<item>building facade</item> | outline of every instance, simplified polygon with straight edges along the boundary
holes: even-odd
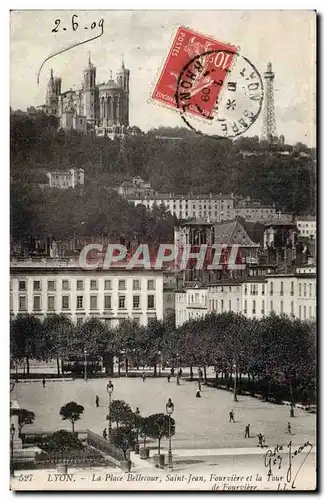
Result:
[[[81,132],[94,131],[98,135],[113,138],[118,136],[122,137],[135,132],[133,128],[129,128],[129,98],[130,70],[125,68],[123,61],[114,81],[111,72],[107,81],[101,83],[97,82],[96,68],[89,57],[88,65],[84,68],[82,86],[77,90],[71,89],[62,93],[61,88],[62,81],[60,77],[54,77],[52,69],[51,71],[46,93],[46,103],[37,108],[45,113],[57,116],[60,120],[60,127],[64,129],[74,129]]]
[[[297,225],[300,236],[302,236],[307,238],[316,239],[316,217],[314,216],[299,216],[297,221]]]
[[[49,187],[52,188],[66,189],[71,187],[74,188],[78,186],[83,187],[84,185],[84,170],[80,168],[81,169],[71,169],[66,172],[59,171],[55,172],[47,172],[47,176],[49,180]]]
[[[141,177],[137,176],[138,177],[133,177],[131,181],[125,181],[119,186],[117,190],[120,195],[124,197],[132,196],[141,197],[152,196],[156,195],[156,193],[149,183],[144,181]]]
[[[10,269],[11,273],[10,288],[10,314],[14,315],[27,313],[35,315],[42,319],[49,314],[66,314],[74,323],[80,323],[91,317],[96,317],[103,321],[111,327],[115,327],[124,319],[131,318],[141,325],[146,325],[155,318],[163,320],[163,272],[159,270],[125,269],[123,266],[106,270],[99,269],[93,270],[82,269],[76,261],[60,259],[44,259],[38,262],[29,259],[24,261],[12,261]]]
[[[242,314],[246,317],[259,319],[273,313],[279,315],[283,314],[303,320],[316,321],[316,275],[311,273],[304,273],[299,268],[295,274],[279,274],[249,278],[242,280],[224,280],[214,284],[210,283],[204,288],[198,287],[198,291],[190,287],[176,293],[176,327],[193,318],[197,318],[208,313],[214,313],[219,314],[230,311],[238,314]]]

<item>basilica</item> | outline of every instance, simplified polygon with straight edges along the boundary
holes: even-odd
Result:
[[[96,68],[92,63],[89,55],[88,64],[83,73],[83,81],[79,90],[70,89],[64,92],[61,91],[61,78],[53,76],[53,69],[51,71],[46,94],[46,103],[37,108],[45,113],[57,116],[60,121],[60,128],[66,130],[73,129],[83,133],[94,132],[99,136],[106,136],[110,138],[121,137],[128,135],[136,135],[139,130],[138,127],[129,127],[129,92],[130,70],[125,68],[124,59],[114,81],[111,70],[108,81],[101,83],[96,83]]]

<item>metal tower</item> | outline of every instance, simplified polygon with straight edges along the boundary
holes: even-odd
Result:
[[[263,115],[263,133],[262,138],[271,141],[277,136],[276,131],[275,113],[274,106],[274,82],[275,74],[272,70],[272,65],[269,61],[267,65],[267,70],[264,74],[265,84],[265,95]]]

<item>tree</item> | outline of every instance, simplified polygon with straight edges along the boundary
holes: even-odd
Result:
[[[42,353],[39,348],[40,342],[42,335],[41,323],[39,319],[31,314],[18,314],[11,322],[10,327],[10,332],[11,340],[10,338],[11,358],[15,360],[21,360],[25,357],[27,370],[27,374],[29,374],[29,359],[33,358],[42,359]]]
[[[117,430],[121,424],[128,426],[129,423],[131,423],[133,417],[133,413],[129,404],[122,400],[112,400],[110,407],[110,415],[111,421],[116,423]],[[109,419],[109,415],[105,418]]]
[[[157,439],[158,443],[158,453],[160,456],[160,448],[162,439],[169,436],[169,418],[167,414],[161,413],[151,414],[148,418],[147,427],[148,437],[155,439]],[[170,416],[170,428],[171,436],[175,434],[175,423],[174,419]]]
[[[127,451],[134,448],[136,441],[136,435],[134,431],[129,427],[120,427],[122,428],[113,429],[111,435],[110,441],[118,448],[122,450],[124,455],[125,460],[128,460]]]
[[[76,421],[80,420],[81,415],[84,411],[84,407],[83,406],[76,403],[76,402],[72,401],[61,407],[59,414],[61,415],[63,420],[68,420],[71,422],[72,426],[72,432],[74,432],[74,426]]]
[[[150,417],[138,417],[139,419],[139,434],[143,439],[143,446],[145,449],[146,445],[146,438],[149,437],[150,437],[151,431],[151,421]]]
[[[19,436],[21,433],[21,431],[24,426],[27,425],[33,424],[35,419],[35,413],[32,411],[26,409],[20,408],[20,409],[11,411],[12,414],[17,414],[18,416]]]
[[[71,451],[77,449],[82,449],[83,447],[82,443],[78,439],[75,435],[65,430],[60,430],[55,432],[48,438],[45,446],[43,446],[46,451],[51,452],[60,452]]]
[[[42,353],[42,357],[46,360],[56,358],[57,362],[57,372],[60,376],[60,364],[58,360],[66,358],[73,352],[73,343],[75,326],[67,316],[63,314],[53,314],[45,317],[42,327],[43,333],[40,344],[40,348]]]

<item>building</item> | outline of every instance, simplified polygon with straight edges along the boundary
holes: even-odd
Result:
[[[84,185],[84,170],[80,168],[81,169],[75,169],[73,168],[66,172],[61,171],[53,172],[47,172],[47,176],[49,180],[48,187],[53,188],[66,189],[71,187],[74,188],[78,186],[83,187]]]
[[[303,272],[299,267],[294,274],[279,274],[250,277],[238,280],[222,280],[216,283],[208,283],[204,288],[198,287],[198,292],[192,286],[176,292],[176,326],[179,326],[190,319],[202,316],[208,313],[214,313],[219,314],[230,311],[251,318],[261,318],[272,313],[279,315],[283,314],[303,320],[316,321],[316,274]]]
[[[83,80],[81,86],[78,90],[71,89],[64,92],[61,91],[61,77],[54,77],[52,68],[47,86],[46,103],[37,108],[43,112],[57,116],[60,121],[60,127],[65,130],[74,129],[80,132],[94,131],[98,135],[112,138],[135,134],[139,129],[129,126],[129,98],[130,70],[125,68],[123,59],[120,69],[117,73],[115,81],[113,79],[111,70],[108,80],[101,83],[97,83],[96,67],[92,63],[89,55],[88,64],[83,73]]]
[[[125,181],[119,186],[117,190],[120,195],[124,197],[146,197],[155,196],[156,194],[155,190],[151,187],[150,183],[144,181],[141,177],[137,176],[138,177],[133,177],[131,181]]]
[[[147,208],[152,209],[154,205],[158,206],[163,205],[174,215],[179,219],[204,219],[214,222],[218,222],[234,218],[234,203],[233,194],[228,195],[218,194],[220,195],[209,194],[195,195],[191,193],[187,195],[178,195],[171,193],[166,194],[159,194],[148,196],[142,195],[138,196],[132,195],[126,196],[127,200],[137,206],[141,204]]]
[[[298,230],[300,235],[307,238],[316,239],[316,217],[314,216],[298,216],[297,223]]]
[[[14,315],[27,313],[35,315],[42,319],[49,314],[65,314],[74,322],[80,324],[88,318],[95,317],[103,321],[111,327],[117,326],[122,320],[130,318],[145,326],[155,318],[163,319],[163,270],[126,269],[124,265],[105,270],[100,268],[91,270],[81,268],[77,260],[71,259],[27,259],[25,260],[12,260],[10,266],[11,277],[10,282],[10,314]]]

